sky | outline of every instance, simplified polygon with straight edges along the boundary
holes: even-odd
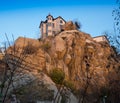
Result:
[[[13,40],[12,35],[14,35],[14,40],[18,38],[19,36],[23,36],[32,38],[36,38],[36,39],[40,37],[40,33],[39,26],[41,20],[45,20],[47,15],[50,13],[54,17],[62,16],[66,21],[70,21],[71,20],[75,21],[76,20],[80,22],[82,26],[81,31],[91,34],[92,37],[102,35],[106,31],[113,31],[113,22],[112,11],[115,6],[115,0],[0,0],[0,42],[2,42],[6,41],[5,33],[8,37],[11,42]]]

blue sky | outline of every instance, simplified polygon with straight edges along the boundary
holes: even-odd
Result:
[[[32,38],[36,38],[40,37],[40,33],[39,26],[41,20],[45,20],[48,13],[51,13],[54,17],[61,16],[67,21],[72,20],[76,20],[80,21],[82,25],[82,29],[81,30],[90,34],[93,36],[103,35],[101,34],[105,31],[113,31],[113,22],[112,11],[115,6],[115,0],[0,0],[0,42],[6,41],[5,35],[4,35],[6,32],[11,42],[12,38],[11,39],[13,33],[15,39],[20,36],[30,37]]]

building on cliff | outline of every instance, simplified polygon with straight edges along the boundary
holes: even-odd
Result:
[[[39,27],[41,32],[42,38],[46,38],[48,36],[53,36],[60,32],[62,30],[63,26],[64,24],[65,26],[66,21],[60,16],[59,16],[56,18],[55,19],[52,15],[48,14],[50,15],[46,16],[46,20],[45,21],[41,21],[41,22]]]
[[[106,36],[104,35],[99,36],[93,37],[93,41],[94,40],[97,42],[105,42],[109,43],[109,42]]]

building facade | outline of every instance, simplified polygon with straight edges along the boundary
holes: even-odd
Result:
[[[102,36],[93,37],[93,41],[94,40],[97,42],[107,42],[108,43],[109,42],[106,36],[104,35],[100,35]]]
[[[46,38],[48,36],[53,36],[60,32],[62,30],[63,26],[64,24],[65,26],[66,21],[60,16],[56,18],[55,18],[51,15],[49,14],[46,18],[46,20],[45,21],[41,21],[40,26],[39,26],[42,37],[42,38]]]

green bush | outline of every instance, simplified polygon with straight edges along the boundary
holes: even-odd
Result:
[[[46,43],[42,45],[42,48],[46,51],[51,48],[51,45],[48,43]]]
[[[57,84],[62,84],[64,80],[65,76],[65,73],[61,70],[57,68],[54,69],[50,71],[50,76],[53,81]]]
[[[75,87],[73,82],[69,80],[65,80],[63,83],[65,87],[66,86],[68,88],[70,88],[73,92],[75,88]]]

